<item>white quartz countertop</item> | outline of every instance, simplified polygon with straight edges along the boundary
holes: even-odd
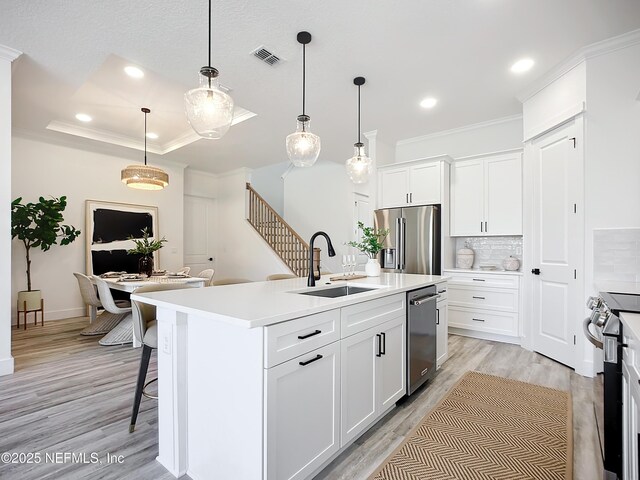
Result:
[[[627,312],[620,312],[620,318],[625,328],[623,331],[623,334],[630,334],[636,339],[640,340],[640,314]]]
[[[131,295],[132,299],[172,310],[228,322],[246,328],[261,327],[378,298],[445,282],[449,278],[442,276],[382,273],[380,277],[371,277],[348,281],[329,282],[329,274],[316,281],[316,287],[307,287],[307,278],[301,278],[189,289],[163,291]],[[371,291],[335,298],[326,298],[300,294],[291,292],[327,288],[347,284],[354,286],[376,287]]]
[[[519,271],[509,271],[502,269],[492,270],[470,269],[453,268],[451,269],[445,269],[444,271],[445,275],[447,272],[454,273],[466,273],[479,274],[516,275],[523,275],[523,272]]]
[[[640,283],[629,282],[613,281],[600,281],[595,284],[597,290],[601,292],[619,293],[626,294],[635,294],[640,295]]]

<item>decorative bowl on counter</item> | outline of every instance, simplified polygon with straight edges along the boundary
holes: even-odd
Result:
[[[503,268],[508,271],[515,271],[519,270],[520,266],[520,261],[516,257],[510,256],[506,258],[505,258],[502,263]]]

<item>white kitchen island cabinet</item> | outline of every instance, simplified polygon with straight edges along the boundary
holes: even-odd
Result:
[[[314,288],[306,288],[306,278],[132,295],[132,299],[156,305],[158,320],[158,400],[159,462],[177,477],[187,474],[194,480],[222,479],[253,480],[309,479],[313,477],[352,442],[391,409],[406,391],[406,292],[445,281],[445,277],[386,273],[378,277],[358,281],[356,285],[372,288],[367,292],[335,298],[329,298],[300,294],[330,287],[325,276]]]

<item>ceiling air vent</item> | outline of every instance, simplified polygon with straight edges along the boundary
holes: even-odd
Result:
[[[254,50],[251,54],[268,65],[273,66],[278,64],[283,60],[268,50],[264,46],[260,46]]]

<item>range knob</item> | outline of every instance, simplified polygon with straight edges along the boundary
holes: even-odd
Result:
[[[611,312],[607,309],[602,309],[598,318],[595,323],[598,327],[603,327],[606,323],[611,315]]]

